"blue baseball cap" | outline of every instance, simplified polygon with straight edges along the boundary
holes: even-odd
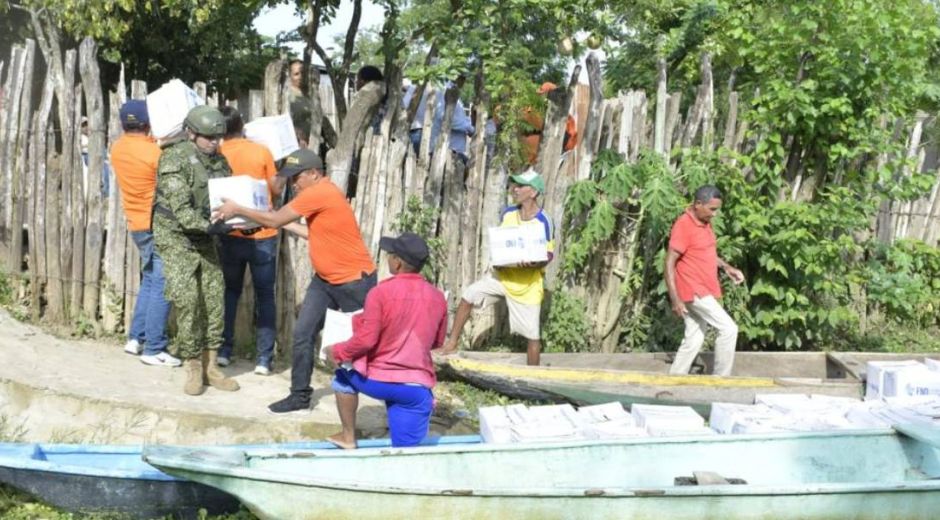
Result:
[[[149,118],[146,101],[141,100],[129,100],[121,107],[119,113],[122,126],[134,126],[149,125]]]

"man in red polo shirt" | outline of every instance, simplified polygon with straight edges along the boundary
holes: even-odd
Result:
[[[718,331],[715,347],[714,375],[725,376],[731,375],[738,328],[734,321],[716,300],[722,296],[718,276],[718,267],[722,268],[736,285],[744,281],[744,274],[718,257],[716,245],[717,241],[711,225],[711,220],[722,205],[721,192],[715,186],[705,185],[696,190],[693,204],[674,223],[671,232],[665,267],[665,279],[673,311],[685,322],[685,334],[670,370],[670,374],[687,374],[705,339],[705,329],[708,324]]]

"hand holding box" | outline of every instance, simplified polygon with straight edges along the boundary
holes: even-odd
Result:
[[[210,209],[218,207],[223,203],[222,198],[229,199],[242,206],[261,211],[270,211],[268,188],[267,183],[253,178],[247,175],[235,176],[210,179],[208,183],[210,202]],[[225,223],[246,228],[258,227],[258,224],[242,217],[233,217]]]

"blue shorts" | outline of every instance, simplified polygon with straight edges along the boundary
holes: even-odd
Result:
[[[430,417],[433,409],[433,393],[424,386],[399,383],[391,383],[371,380],[354,371],[340,368],[335,371],[335,376],[331,385],[334,391],[349,394],[360,393],[385,402],[388,416],[388,423],[392,447],[417,446],[428,433]]]

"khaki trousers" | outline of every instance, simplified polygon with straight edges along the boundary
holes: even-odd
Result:
[[[674,361],[670,368],[670,374],[688,374],[692,364],[700,350],[705,338],[705,330],[706,326],[714,327],[718,332],[715,345],[714,375],[723,376],[729,376],[732,372],[738,328],[732,319],[713,296],[708,296],[701,298],[697,297],[691,302],[686,302],[687,313],[684,317],[685,329],[684,338],[676,354]]]

